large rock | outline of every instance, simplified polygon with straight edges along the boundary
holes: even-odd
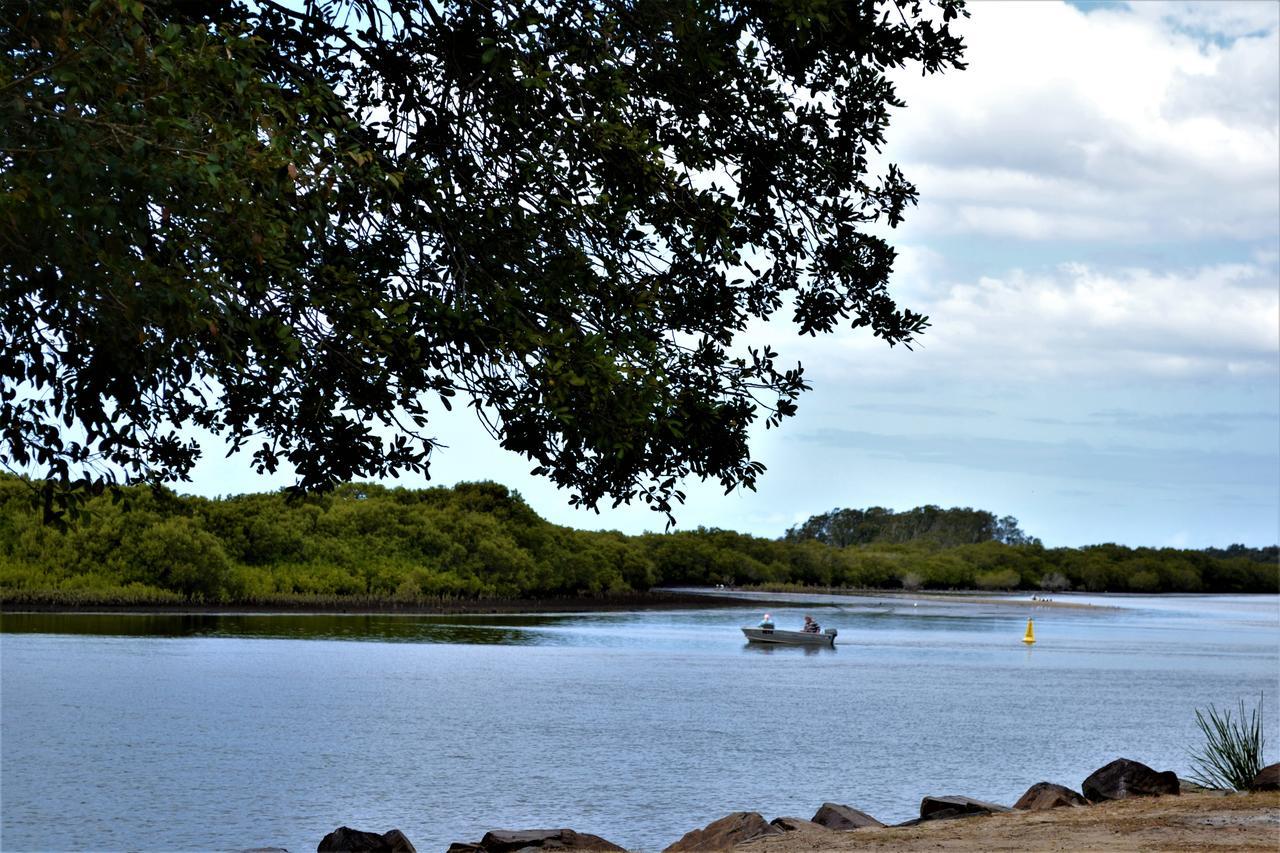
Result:
[[[827,827],[809,820],[795,817],[784,816],[775,818],[769,824],[787,832],[806,830],[822,832],[830,832],[831,830]]]
[[[1275,790],[1280,789],[1280,763],[1274,763],[1261,769],[1255,776],[1250,785],[1250,790]]]
[[[1080,794],[1064,786],[1042,781],[1030,787],[1018,800],[1012,807],[1016,810],[1044,810],[1062,807],[1085,806],[1089,805],[1088,801]]]
[[[1120,758],[1095,771],[1082,782],[1082,791],[1085,797],[1093,802],[1122,799],[1137,796],[1179,795],[1180,791],[1180,782],[1172,771],[1158,772],[1139,762]]]
[[[769,824],[758,812],[735,812],[711,823],[704,828],[692,830],[675,843],[664,849],[663,853],[681,853],[681,851],[719,851],[728,850],[737,845],[763,836],[783,834],[784,830]]]
[[[931,797],[927,796],[922,799],[919,818],[920,822],[972,816],[987,815],[999,812],[1010,812],[1010,808],[1000,805],[962,796],[949,796]]]
[[[834,830],[851,830],[869,827],[882,827],[884,824],[867,814],[851,807],[826,801],[819,809],[812,818],[813,822]]]
[[[591,851],[626,851],[621,847],[598,836],[584,833],[579,833],[571,829],[555,829],[511,830],[496,830],[486,833],[477,846],[486,853],[509,853],[513,851],[531,849]]]
[[[393,829],[381,834],[357,830],[342,826],[324,837],[318,845],[317,853],[416,853],[415,848],[399,829]]]

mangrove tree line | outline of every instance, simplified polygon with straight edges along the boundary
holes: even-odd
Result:
[[[578,530],[549,523],[503,485],[473,482],[450,488],[409,489],[367,484],[346,484],[327,494],[292,500],[283,493],[242,495],[218,499],[177,495],[165,489],[129,487],[91,499],[84,519],[65,527],[45,524],[31,496],[39,487],[18,477],[0,475],[0,599],[9,604],[172,603],[283,604],[355,601],[427,606],[447,601],[606,595],[640,591],[663,585],[792,585],[813,587],[1166,592],[1280,592],[1276,549],[1229,548],[1219,551],[1137,548],[1108,544],[1079,548],[1046,548],[1030,537],[1011,543],[995,536],[957,544],[939,542],[938,529],[963,529],[962,520],[982,518],[982,511],[925,507],[902,514],[933,518],[917,538],[899,541],[900,527],[888,538],[841,545],[791,532],[783,539],[768,539],[716,528],[637,536]]]

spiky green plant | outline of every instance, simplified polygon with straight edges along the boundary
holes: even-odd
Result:
[[[1246,716],[1244,700],[1239,700],[1239,717],[1233,718],[1230,708],[1220,712],[1211,704],[1206,712],[1195,710],[1197,724],[1205,736],[1205,743],[1199,751],[1191,753],[1193,773],[1192,780],[1208,787],[1247,790],[1261,768],[1264,745],[1263,699],[1260,695],[1257,707]]]

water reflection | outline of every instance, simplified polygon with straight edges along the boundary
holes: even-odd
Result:
[[[806,656],[812,656],[825,653],[832,654],[836,652],[835,646],[797,645],[754,643],[748,642],[743,645],[743,651],[767,655],[776,654],[802,654]]]
[[[548,641],[537,629],[558,626],[567,617],[550,615],[450,616],[367,614],[117,614],[13,613],[0,616],[0,629],[5,633],[92,635],[132,637],[240,637],[278,639],[318,639],[385,642],[530,645]]]

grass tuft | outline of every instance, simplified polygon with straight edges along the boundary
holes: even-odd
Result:
[[[1263,699],[1260,695],[1258,706],[1246,715],[1244,700],[1240,700],[1238,717],[1233,718],[1230,708],[1220,712],[1211,704],[1206,712],[1196,709],[1197,724],[1205,736],[1205,742],[1200,751],[1191,753],[1193,771],[1192,780],[1207,787],[1247,790],[1261,768],[1264,745]]]

